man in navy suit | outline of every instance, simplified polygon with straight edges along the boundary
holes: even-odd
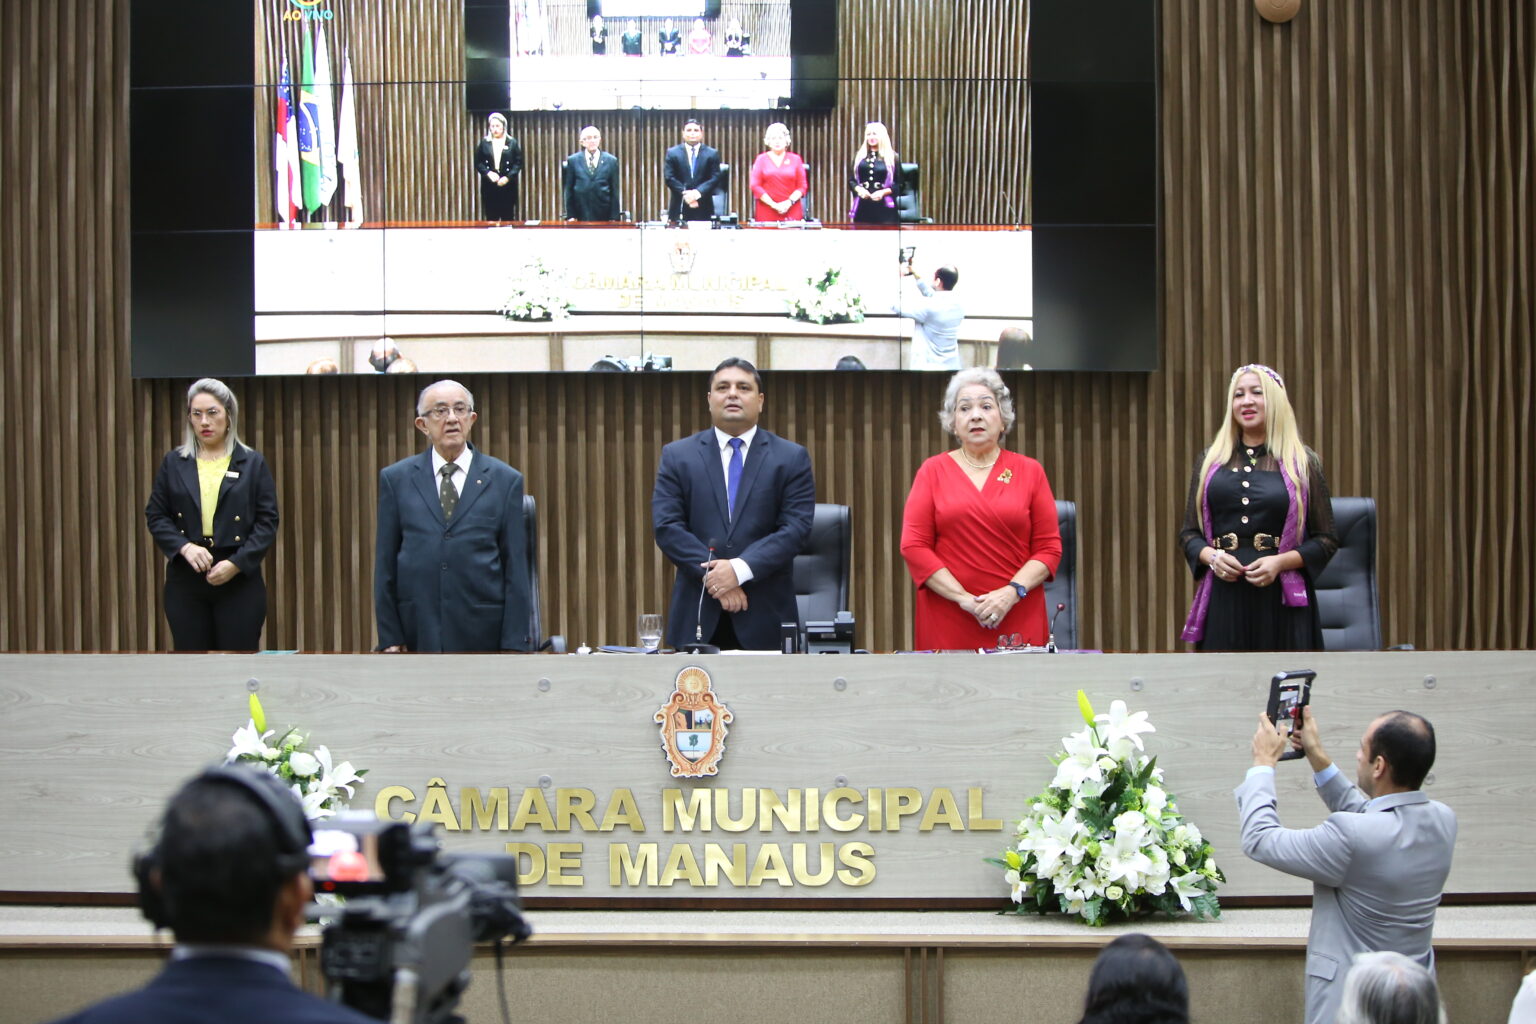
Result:
[[[653,493],[653,528],[657,545],[677,568],[667,624],[667,644],[677,648],[700,638],[723,649],[777,650],[782,622],[799,622],[791,569],[811,530],[815,498],[813,470],[806,449],[756,426],[764,404],[760,374],[748,360],[733,357],[722,361],[711,376],[708,401],[713,427],[663,447]]]
[[[619,184],[619,165],[616,157],[601,150],[601,135],[597,127],[588,125],[579,135],[581,149],[569,156],[562,169],[562,178],[565,218],[569,221],[598,222],[622,220]]]
[[[310,831],[298,799],[272,775],[242,765],[209,770],[186,784],[167,805],[158,842],[140,874],[141,906],[156,925],[172,927],[177,944],[166,967],[144,988],[103,1001],[66,1019],[62,1024],[243,1024],[378,1024],[362,1013],[304,992],[289,978],[293,937],[314,894],[307,868]]]
[[[469,445],[469,435],[477,418],[472,394],[456,381],[444,380],[428,386],[419,396],[415,425],[432,443],[426,451],[391,465],[380,473],[374,592],[380,651],[483,652],[531,649],[530,596],[523,508],[524,482],[519,471]]]
[[[718,186],[721,172],[718,150],[702,143],[703,131],[700,121],[690,118],[684,124],[682,132],[683,142],[667,150],[664,162],[664,175],[670,196],[668,212],[669,221],[707,221],[713,216],[713,196]]]

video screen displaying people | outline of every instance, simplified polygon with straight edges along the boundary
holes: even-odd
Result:
[[[729,13],[721,16],[718,3],[656,2],[545,3],[540,0],[512,0],[506,110],[565,110],[646,109],[652,110],[769,109],[790,106],[792,94],[790,34],[792,12],[790,0],[731,4]]]
[[[789,62],[791,2],[589,3],[585,0],[502,0],[493,20],[506,31],[512,80],[506,101],[472,109],[462,72],[472,48],[423,36],[403,42],[371,2],[317,0],[326,17],[288,18],[261,2],[257,45],[254,336],[257,374],[699,370],[746,351],[767,369],[952,369],[975,365],[1047,369],[1032,358],[1033,288],[1024,35],[1028,8],[995,0],[982,4],[989,47],[959,50],[892,11],[891,31],[841,55],[833,107],[806,111],[781,104],[788,91],[758,59]]]

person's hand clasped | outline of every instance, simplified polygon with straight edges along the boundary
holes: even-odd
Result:
[[[1266,556],[1257,559],[1244,568],[1244,575],[1248,582],[1259,587],[1265,587],[1275,583],[1282,570],[1279,556]]]
[[[729,591],[741,588],[733,564],[727,559],[716,559],[700,564],[706,571],[703,582],[706,590],[712,597],[719,599]]]
[[[212,566],[205,577],[210,585],[222,585],[235,577],[241,571],[230,560],[223,560]]]
[[[1234,557],[1218,550],[1214,555],[1210,563],[1210,570],[1217,578],[1226,581],[1232,581],[1242,578],[1244,574],[1244,566]]]
[[[407,653],[407,646],[403,645],[392,645],[382,648],[380,653],[392,654]]]
[[[748,599],[744,588],[738,586],[733,589],[727,590],[720,594],[719,602],[723,610],[728,613],[735,613],[747,610],[748,606]]]
[[[213,558],[211,552],[206,548],[188,541],[180,550],[180,554],[194,571],[205,574],[213,565]]]
[[[1287,744],[1286,738],[1264,713],[1260,713],[1258,726],[1252,740],[1253,765],[1275,767]]]
[[[998,625],[1012,608],[1020,600],[1015,590],[1009,585],[974,597],[973,613],[984,628],[992,628]]]

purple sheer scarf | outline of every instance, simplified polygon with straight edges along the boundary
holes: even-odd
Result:
[[[1214,573],[1208,570],[1197,586],[1197,590],[1180,637],[1187,642],[1197,642],[1203,639],[1211,594],[1214,583]],[[1288,508],[1277,551],[1281,553],[1297,549],[1301,539],[1301,526],[1297,482],[1292,479],[1283,462],[1276,460],[1288,494]],[[1283,604],[1287,607],[1306,607],[1309,602],[1304,578],[1300,570],[1281,571],[1277,582],[1281,586]],[[1216,463],[1211,468],[1201,487],[1201,505],[1203,521],[1207,532],[1207,544],[1216,547],[1209,498],[1209,485],[1223,465]]]

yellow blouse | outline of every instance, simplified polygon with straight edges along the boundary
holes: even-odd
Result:
[[[197,459],[202,517],[202,536],[211,538],[214,534],[214,518],[219,492],[231,459],[230,455],[226,455],[222,458],[215,460]]]

